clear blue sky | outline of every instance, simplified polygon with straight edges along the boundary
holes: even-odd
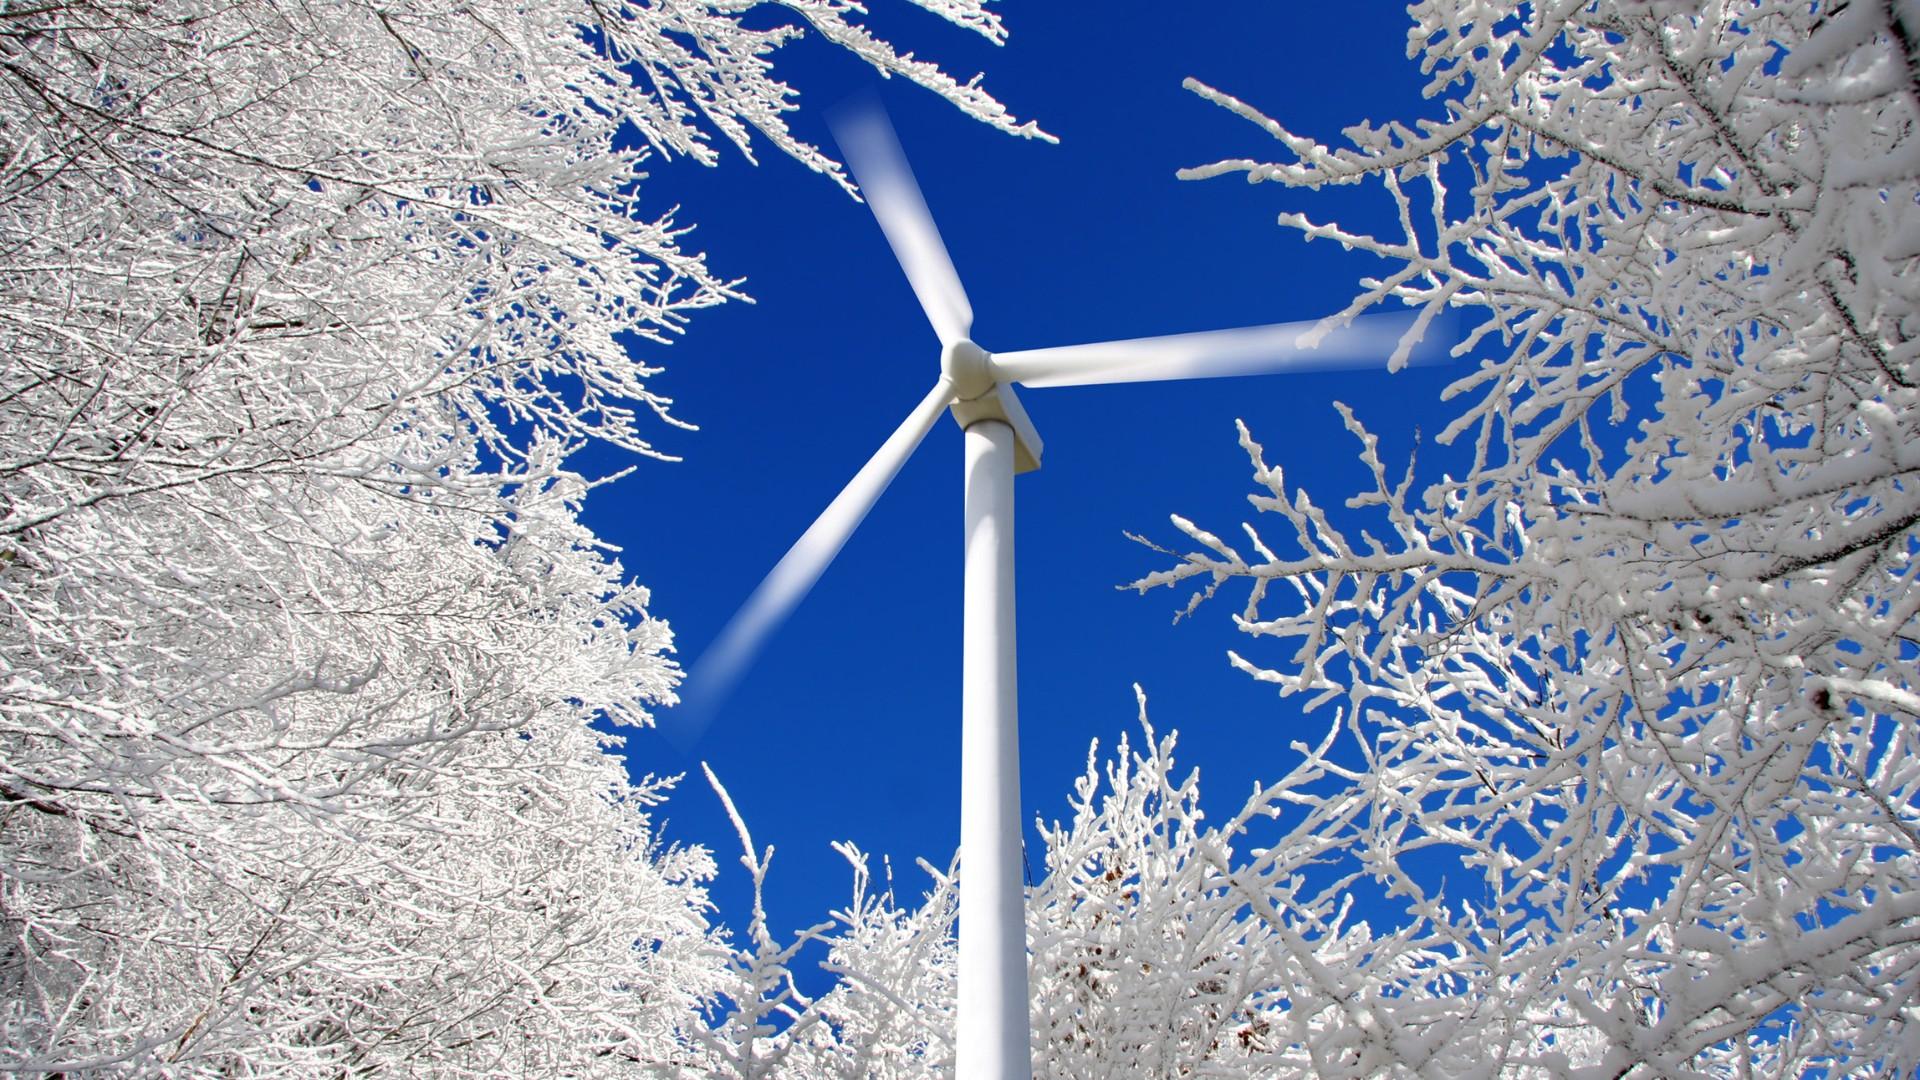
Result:
[[[1330,244],[1305,245],[1273,222],[1284,209],[1353,221],[1379,220],[1385,198],[1374,188],[1303,195],[1234,178],[1179,182],[1176,169],[1228,157],[1276,158],[1279,146],[1257,129],[1180,88],[1189,74],[1238,95],[1298,129],[1327,137],[1357,119],[1423,115],[1419,76],[1405,56],[1405,10],[1394,3],[1065,4],[1011,0],[1002,6],[1012,40],[1000,50],[901,3],[877,4],[876,29],[963,78],[979,69],[1000,100],[1062,138],[1059,146],[1008,139],[812,40],[793,47],[785,71],[809,106],[794,122],[804,136],[825,141],[824,107],[878,85],[974,304],[976,341],[993,351],[1319,317],[1344,305],[1371,264]],[[1181,759],[1198,768],[1213,817],[1230,817],[1255,779],[1277,777],[1288,761],[1287,743],[1327,723],[1227,667],[1229,647],[1276,664],[1280,655],[1231,629],[1245,590],[1231,590],[1177,627],[1169,620],[1184,596],[1115,590],[1163,560],[1121,536],[1130,529],[1179,546],[1166,515],[1178,512],[1218,531],[1237,531],[1252,484],[1232,427],[1238,416],[1322,505],[1336,505],[1365,480],[1330,402],[1345,400],[1379,433],[1390,461],[1404,460],[1416,426],[1441,427],[1440,389],[1458,369],[1439,367],[1393,375],[1362,372],[1025,392],[1023,397],[1046,443],[1045,468],[1019,480],[1017,558],[1025,816],[1060,819],[1089,744],[1135,730],[1132,683],[1146,688],[1157,728],[1181,730]],[[680,161],[659,163],[642,195],[651,210],[677,205],[720,274],[745,277],[757,301],[698,315],[685,342],[647,356],[669,367],[653,384],[699,432],[654,429],[656,444],[685,462],[647,465],[589,502],[588,517],[675,628],[683,662],[695,660],[765,573],[932,383],[939,347],[870,215],[831,184],[761,146],[757,169],[733,152],[713,171]],[[629,736],[635,771],[690,774],[664,812],[668,842],[707,844],[721,859],[721,919],[743,929],[749,906],[734,839],[697,769],[705,759],[728,786],[760,844],[778,847],[767,899],[776,934],[816,922],[847,899],[850,877],[828,842],[841,838],[892,861],[908,898],[924,887],[914,857],[944,865],[957,843],[961,437],[944,419],[689,754],[651,732]]]

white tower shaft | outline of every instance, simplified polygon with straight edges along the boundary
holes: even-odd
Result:
[[[965,429],[965,564],[963,626],[962,775],[957,1076],[969,1080],[1031,1080],[1020,812],[1015,654],[1013,538],[1015,433],[1007,422],[983,418]]]

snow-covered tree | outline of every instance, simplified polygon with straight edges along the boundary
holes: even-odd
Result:
[[[1920,1060],[1920,449],[1920,4],[1909,1],[1420,0],[1408,41],[1438,103],[1427,122],[1350,128],[1339,147],[1302,135],[1216,88],[1192,87],[1273,134],[1281,161],[1228,161],[1187,172],[1196,179],[1235,173],[1293,188],[1376,183],[1398,226],[1382,234],[1286,213],[1281,224],[1376,255],[1384,264],[1347,313],[1402,302],[1468,327],[1442,477],[1384,460],[1372,435],[1346,411],[1373,487],[1328,510],[1286,482],[1283,455],[1241,430],[1257,488],[1242,540],[1175,518],[1194,550],[1136,584],[1195,588],[1188,610],[1248,584],[1235,622],[1255,641],[1233,664],[1329,715],[1231,819],[1203,828],[1195,785],[1175,772],[1167,739],[1090,762],[1066,824],[1048,830],[1047,877],[1030,895],[1036,1073],[1047,1077],[1314,1076],[1582,1077],[1913,1076]],[[924,904],[898,904],[864,874],[832,940],[832,965],[851,974],[812,1008],[812,1043],[868,1053],[874,1076],[944,1076],[951,1000],[940,948],[952,929],[951,883],[941,874]]]
[[[673,421],[646,381],[689,312],[735,295],[636,195],[646,162],[676,155],[707,162],[757,136],[830,177],[838,166],[785,127],[795,94],[771,74],[774,51],[809,30],[1003,130],[1033,135],[982,90],[874,39],[840,0],[506,3],[490,1],[60,0],[0,7],[0,656],[0,1069],[73,1075],[588,1074],[709,1062],[712,1046],[688,1036],[733,978],[705,910],[706,854],[662,847],[647,817],[664,784],[630,780],[590,723],[643,724],[676,683],[667,630],[576,516],[591,483],[567,468],[568,454],[592,439],[651,456],[645,423]],[[933,14],[998,42],[1004,29],[982,0],[912,0]]]
[[[1340,774],[1329,762],[1330,736],[1218,827],[1203,826],[1198,777],[1177,772],[1173,736],[1157,737],[1142,711],[1143,745],[1137,753],[1126,738],[1104,759],[1095,746],[1070,798],[1071,817],[1044,828],[1046,875],[1027,898],[1035,1076],[1049,1078],[1369,1076],[1385,1074],[1412,1041],[1384,1050],[1369,1033],[1391,1029],[1394,997],[1421,982],[1431,946],[1371,927],[1357,916],[1347,888],[1358,875],[1309,887],[1299,879],[1339,853],[1367,812],[1364,797],[1332,800],[1273,824],[1308,789]],[[825,967],[840,978],[831,991],[809,1002],[793,992],[785,970],[794,954],[769,950],[735,977],[752,976],[787,1027],[762,1026],[761,1071],[739,1066],[729,1077],[868,1077],[902,1080],[953,1075],[955,876],[921,864],[933,886],[917,904],[902,903],[890,883],[876,889],[865,856],[846,847],[855,870],[853,897],[828,926],[808,931],[831,947]],[[1471,1039],[1447,1042],[1444,1031],[1424,1033],[1419,1069],[1437,1075],[1487,1075],[1487,1048]],[[1535,1025],[1533,1051],[1583,1061],[1595,1060],[1597,1043],[1590,1033]]]
[[[1235,665],[1289,693],[1342,704],[1353,753],[1325,767],[1345,782],[1307,791],[1313,836],[1294,835],[1234,876],[1234,895],[1312,947],[1319,997],[1290,999],[1288,1043],[1309,1052],[1350,1045],[1355,1075],[1421,1071],[1587,1075],[1910,1075],[1920,1063],[1920,678],[1920,533],[1920,137],[1920,7],[1909,0],[1494,3],[1422,0],[1408,42],[1442,108],[1420,125],[1356,126],[1339,148],[1302,136],[1216,89],[1193,89],[1266,127],[1285,157],[1191,169],[1296,187],[1375,182],[1397,210],[1398,230],[1384,235],[1286,214],[1281,224],[1378,255],[1387,265],[1349,310],[1387,302],[1482,312],[1461,352],[1479,363],[1449,389],[1458,409],[1439,440],[1471,445],[1470,465],[1432,483],[1390,466],[1350,413],[1375,488],[1348,501],[1373,519],[1327,513],[1285,482],[1281,458],[1244,433],[1263,521],[1241,544],[1181,522],[1198,549],[1141,586],[1251,581],[1238,626],[1260,643]],[[1357,955],[1331,929],[1345,870],[1386,888],[1406,917]],[[1416,863],[1457,859],[1446,886]]]

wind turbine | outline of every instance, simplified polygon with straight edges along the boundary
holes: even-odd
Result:
[[[1374,316],[1330,332],[1314,321],[990,354],[971,340],[972,307],[885,115],[874,107],[842,114],[833,126],[843,154],[941,343],[939,375],[927,394],[780,560],[692,670],[687,681],[694,715],[682,718],[681,740],[694,736],[769,636],[806,595],[944,411],[964,429],[964,592],[963,596],[961,874],[956,1075],[967,1080],[1027,1080],[1031,1075],[1019,792],[1014,613],[1013,477],[1040,468],[1043,442],[1013,389],[1231,376],[1375,363],[1405,346],[1412,317]]]

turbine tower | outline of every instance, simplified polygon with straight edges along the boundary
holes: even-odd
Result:
[[[1014,604],[1014,477],[1040,467],[1043,444],[1013,388],[1218,377],[1368,364],[1411,349],[1412,317],[1374,316],[1326,334],[1320,323],[1297,323],[990,354],[971,340],[972,307],[886,117],[876,107],[842,115],[834,130],[852,172],[942,345],[939,375],[930,391],[778,563],[690,673],[687,686],[709,716],[769,635],[809,591],[944,410],[965,432],[961,839],[956,1076],[968,1080],[1030,1080],[1031,1066],[1020,812]]]

